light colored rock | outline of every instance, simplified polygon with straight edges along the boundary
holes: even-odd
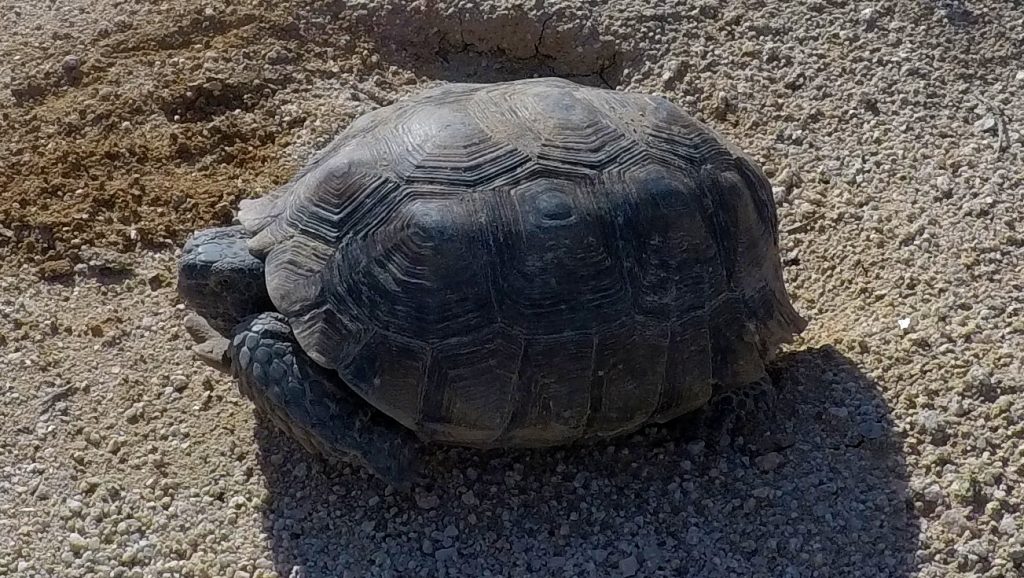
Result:
[[[768,472],[776,470],[784,461],[782,455],[776,452],[770,452],[770,453],[759,456],[754,460],[758,468],[763,471]]]
[[[618,564],[621,575],[627,577],[635,576],[640,567],[640,566],[635,556],[630,556],[622,560]]]

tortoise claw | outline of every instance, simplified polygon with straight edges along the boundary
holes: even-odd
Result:
[[[230,373],[231,364],[229,355],[230,341],[212,328],[206,319],[194,313],[189,313],[183,320],[183,326],[196,343],[192,348],[193,353],[197,359],[224,373]]]

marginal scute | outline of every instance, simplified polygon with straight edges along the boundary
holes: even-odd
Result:
[[[524,339],[501,327],[494,327],[481,332],[438,344],[432,351],[426,381],[434,385],[423,390],[420,427],[429,437],[453,443],[467,443],[478,446],[493,444],[509,420],[514,409],[518,370],[524,346]]]
[[[334,250],[331,246],[304,235],[294,235],[276,246],[266,259],[268,274],[267,290],[278,310],[287,315],[298,314],[308,308],[309,304],[320,298],[323,289],[321,273],[323,265]]]
[[[614,327],[597,335],[594,347],[594,363],[591,376],[588,424],[591,428],[603,430],[603,435],[612,435],[633,430],[651,417],[657,409],[668,357],[669,328],[662,322],[633,321],[618,327]]]
[[[566,439],[580,438],[584,432],[589,414],[590,399],[586,394],[589,390],[594,351],[594,336],[584,334],[569,334],[562,336],[527,338],[520,360],[513,393],[513,410],[497,441],[499,446],[517,446],[524,445],[543,446],[559,444]]]
[[[298,344],[318,363],[337,372],[359,395],[424,438],[475,446],[537,446],[622,433],[700,407],[714,392],[762,378],[766,359],[804,325],[784,289],[778,253],[778,223],[769,183],[751,159],[664,98],[584,87],[554,78],[482,85],[447,83],[360,117],[291,181],[263,200],[245,202],[238,219],[254,236],[249,246],[266,260],[268,289],[277,309],[289,318]]]
[[[420,402],[424,375],[429,361],[429,350],[423,345],[377,331],[358,350],[346,369],[348,383],[355,391],[403,425],[415,430],[420,419]]]
[[[296,340],[311,345],[304,348],[305,352],[318,363],[326,367],[343,367],[348,365],[362,346],[374,332],[368,320],[360,316],[358,311],[343,300],[344,296],[334,292],[330,301],[291,320]]]

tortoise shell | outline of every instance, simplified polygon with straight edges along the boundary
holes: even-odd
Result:
[[[627,432],[651,421],[665,421],[704,404],[713,393],[764,378],[766,361],[804,325],[784,289],[778,252],[778,222],[769,181],[749,158],[664,98],[577,85],[569,81],[544,78],[492,84],[448,84],[426,90],[358,118],[284,186],[261,199],[243,201],[237,220],[253,234],[250,251],[265,259],[268,290],[276,308],[290,319],[297,341],[316,362],[334,370],[364,399],[425,439],[482,447],[542,446]]]

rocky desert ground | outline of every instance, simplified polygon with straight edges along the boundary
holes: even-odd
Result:
[[[1012,577],[1024,574],[1024,8],[1020,1],[650,0],[338,0],[229,1],[0,0],[0,575],[22,577],[623,576],[906,577]],[[355,117],[435,82],[497,80],[547,75],[669,97],[754,156],[772,180],[779,208],[788,287],[811,326],[773,367],[781,404],[746,440],[723,440],[682,422],[592,447],[530,452],[436,451],[427,466],[431,482],[408,495],[394,493],[364,472],[312,458],[251,410],[228,379],[192,360],[175,289],[174,253],[189,230],[230,220],[236,203],[283,183],[307,156]]]

